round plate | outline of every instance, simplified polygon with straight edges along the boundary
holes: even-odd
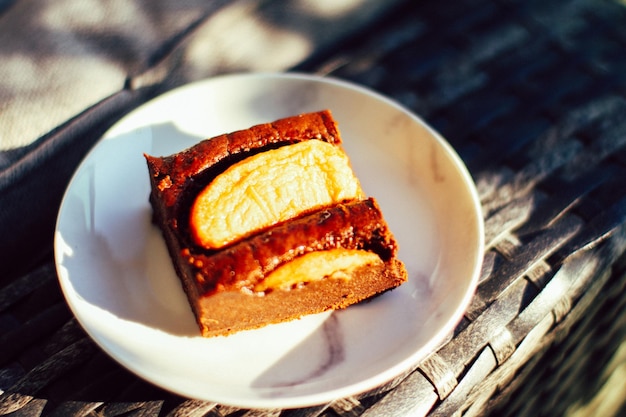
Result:
[[[408,110],[374,92],[339,80],[299,74],[245,74],[224,76],[184,86],[159,97],[129,114],[107,132],[78,168],[63,198],[55,235],[55,258],[62,290],[75,316],[94,341],[119,363],[146,380],[180,395],[246,408],[280,408],[310,406],[373,389],[412,367],[445,340],[460,320],[476,288],[483,254],[483,223],[477,193],[465,166],[444,139]],[[151,223],[148,173],[143,153],[168,156],[209,137],[304,112],[330,109],[339,123],[346,151],[367,195],[376,197],[399,244],[399,255],[409,270],[409,282],[373,300],[340,311],[308,316],[302,319],[223,337],[202,338],[169,258],[160,230]]]

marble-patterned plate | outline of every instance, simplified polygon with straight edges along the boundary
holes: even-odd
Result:
[[[461,318],[476,288],[483,252],[483,223],[475,186],[461,160],[441,137],[416,116],[394,102],[370,90],[334,79],[298,74],[241,74],[218,77],[188,85],[166,93],[132,112],[111,128],[82,162],[69,185],[60,209],[55,236],[55,254],[59,280],[68,303],[83,328],[103,350],[125,367],[146,380],[180,395],[246,408],[278,408],[314,405],[373,389],[412,367],[445,340]],[[409,282],[375,299],[341,311],[308,316],[295,321],[223,337],[201,338],[158,229],[151,224],[148,175],[143,154],[164,155],[180,151],[204,138],[299,113],[330,108],[336,118],[344,138],[344,146],[366,193],[377,198],[400,247],[399,255],[409,269]]]

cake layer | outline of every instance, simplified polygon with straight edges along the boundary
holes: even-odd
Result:
[[[375,200],[371,198],[339,205],[313,213],[272,228],[221,251],[208,251],[195,247],[184,247],[174,230],[165,230],[164,235],[175,267],[203,335],[207,336],[226,335],[236,331],[258,327],[332,309],[343,308],[400,285],[408,278],[403,264],[396,259],[397,245],[386,225],[379,207]],[[263,282],[264,278],[279,266],[284,265],[302,255],[316,251],[330,251],[338,248],[365,250],[376,254],[381,261],[350,272],[349,280],[342,276],[313,281],[294,289],[256,292],[255,287]]]
[[[192,147],[176,154],[164,157],[145,155],[151,180],[152,191],[159,202],[168,210],[174,209],[197,177],[213,176],[233,163],[255,152],[283,144],[299,142],[312,139],[317,139],[336,144],[341,144],[341,137],[331,113],[326,110],[318,112],[303,114],[282,119],[269,123],[260,124],[252,127],[204,140]],[[209,181],[204,177],[204,183]]]
[[[201,331],[204,337],[227,335],[238,331],[258,328],[266,325],[297,319],[305,315],[319,313],[330,310],[342,309],[394,288],[402,284],[406,275],[404,265],[399,261],[394,259],[384,263],[360,268],[351,272],[349,279],[330,277],[320,281],[314,281],[295,290],[281,291],[274,291],[264,296],[260,296],[240,291],[227,291],[201,298],[196,307]]]
[[[341,248],[348,249],[362,249],[375,253],[385,262],[396,256],[397,246],[384,221],[380,209],[375,200],[371,198],[339,205],[318,211],[276,226],[220,251],[210,252],[194,247],[181,248],[180,255],[181,267],[189,281],[188,285],[198,297],[209,296],[217,292],[246,289],[250,291],[272,271],[279,266],[309,252]]]

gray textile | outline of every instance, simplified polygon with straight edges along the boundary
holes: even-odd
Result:
[[[72,173],[84,155],[107,128],[124,114],[159,93],[185,83],[223,73],[249,71],[282,71],[294,68],[312,56],[322,53],[354,35],[370,21],[380,17],[400,1],[352,0],[231,1],[167,0],[0,0],[0,236],[0,274],[35,262],[47,253],[40,253],[52,237],[54,221],[63,192]]]

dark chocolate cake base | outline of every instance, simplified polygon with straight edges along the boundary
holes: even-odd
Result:
[[[288,221],[270,227],[219,249],[208,249],[197,245],[190,237],[188,212],[192,201],[201,189],[231,164],[259,152],[307,140],[322,140],[340,147],[341,137],[330,112],[322,111],[283,119],[203,141],[191,148],[167,157],[146,156],[151,183],[150,201],[153,208],[153,221],[161,228],[171,257],[203,336],[225,335],[332,309],[344,308],[398,286],[408,279],[403,263],[396,259],[397,245],[374,199],[353,200],[308,212]],[[375,253],[381,261],[342,272],[343,277],[313,277],[292,288],[255,291],[255,287],[277,268],[311,252],[323,252],[338,249],[359,250]]]

